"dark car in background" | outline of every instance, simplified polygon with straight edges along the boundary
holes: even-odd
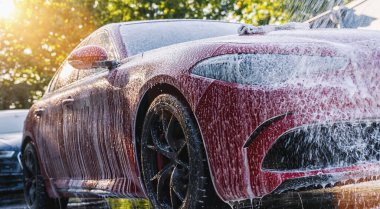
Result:
[[[24,121],[29,110],[6,110],[4,111],[0,111],[0,193],[18,191],[22,191],[23,187],[22,176],[22,169],[20,165],[20,149],[22,137],[22,130]]]

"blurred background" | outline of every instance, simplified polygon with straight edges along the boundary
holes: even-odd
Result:
[[[265,0],[168,0],[164,1],[156,0],[67,0],[0,0],[0,110],[7,109],[28,109],[33,102],[41,98],[52,76],[71,50],[84,38],[96,29],[105,24],[115,22],[152,19],[171,19],[175,18],[208,19],[250,23],[257,25],[283,23],[289,21],[303,21],[332,8],[337,5],[348,4],[348,0]]]

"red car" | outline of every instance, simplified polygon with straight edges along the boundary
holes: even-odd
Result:
[[[196,20],[190,21],[174,20],[122,23],[105,26],[83,41],[69,56],[51,82],[44,97],[32,107],[25,123],[22,158],[24,166],[26,200],[30,208],[57,208],[65,206],[70,196],[91,196],[137,198],[149,198],[155,208],[220,208],[271,194],[314,188],[330,187],[352,182],[377,179],[380,175],[380,70],[380,32],[349,30],[293,30],[289,27],[272,27],[256,30],[239,30],[249,34],[237,35],[238,24]]]

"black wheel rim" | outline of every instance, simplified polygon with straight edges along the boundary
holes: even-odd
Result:
[[[25,181],[24,187],[25,193],[24,191],[26,203],[30,206],[34,203],[36,198],[37,178],[37,164],[35,156],[32,151],[28,150],[24,153],[24,183]]]
[[[180,123],[170,110],[163,108],[159,110],[156,110],[150,119],[145,135],[146,139],[143,144],[144,168],[144,178],[148,191],[154,200],[163,208],[174,209],[181,208],[186,201],[188,193],[189,176],[190,170],[188,150],[189,146],[182,127]]]

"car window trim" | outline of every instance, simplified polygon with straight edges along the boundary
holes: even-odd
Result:
[[[115,38],[113,34],[112,30],[111,30],[107,28],[103,30],[107,33],[107,34],[109,38],[110,42],[113,47],[114,48],[116,61],[120,61],[122,56],[121,55],[119,51],[119,49],[116,44]]]
[[[69,56],[72,52],[73,51],[80,47],[87,45],[88,39],[89,41],[89,36],[82,41],[72,50],[61,64],[58,69],[55,73],[50,82],[48,86],[47,90],[45,94],[48,94],[54,92],[54,90],[52,88],[54,87],[57,80],[61,71],[62,71],[64,64],[66,63]]]
[[[62,87],[54,91],[50,92],[49,91],[49,95],[53,95],[57,93],[60,93],[64,91],[69,90],[76,87],[76,86],[83,85],[83,83],[87,83],[100,77],[103,77],[108,75],[109,74],[109,70],[105,70],[98,73],[94,74],[90,76],[85,77],[82,79],[76,80],[76,81]]]
[[[87,37],[74,48],[73,51],[79,48],[80,47],[88,45],[89,40],[94,36],[100,33],[106,33],[109,39],[110,43],[113,47],[114,55],[116,59],[116,61],[119,61],[121,57],[119,50],[116,46],[114,36],[112,32],[112,31],[107,28],[102,28],[97,31],[94,32],[94,33]],[[47,92],[44,94],[49,94],[60,90],[61,89],[65,88],[66,86],[70,86],[78,81],[84,80],[88,77],[92,77],[101,73],[103,73],[103,70],[95,73],[89,76],[87,76],[81,79],[79,79],[79,72],[77,80],[67,85],[61,87],[61,88],[54,90],[52,89],[55,85],[59,76],[60,72],[62,71],[63,67],[67,61],[67,57],[62,63],[52,78],[52,79],[48,86]],[[70,53],[71,54],[72,50]]]

